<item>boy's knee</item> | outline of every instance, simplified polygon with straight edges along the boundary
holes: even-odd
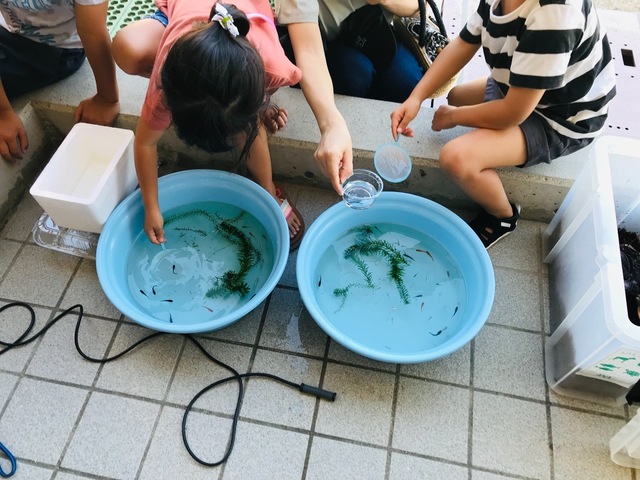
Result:
[[[439,163],[442,170],[451,178],[463,178],[469,173],[468,168],[469,162],[464,160],[466,156],[461,148],[454,142],[449,142],[442,147],[439,157]]]
[[[462,106],[461,90],[458,86],[454,86],[448,93],[446,99],[449,105],[456,106]]]

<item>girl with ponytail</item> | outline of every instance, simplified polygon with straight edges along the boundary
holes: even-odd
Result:
[[[238,161],[246,161],[250,175],[281,204],[289,226],[292,248],[297,247],[304,231],[304,223],[298,211],[284,199],[273,183],[271,163],[267,142],[267,132],[275,132],[286,124],[286,111],[269,105],[269,97],[280,87],[299,83],[301,72],[286,57],[280,45],[269,0],[236,0],[234,5],[206,0],[156,0],[157,12],[125,27],[117,33],[113,41],[114,58],[121,69],[128,73],[150,78],[134,141],[134,157],[145,210],[145,231],[152,243],[164,243],[163,219],[158,202],[157,144],[164,131],[173,125],[179,137],[187,144],[214,153],[236,149],[240,151]]]

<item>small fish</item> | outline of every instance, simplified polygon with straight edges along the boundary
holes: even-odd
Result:
[[[248,232],[251,237],[254,238],[255,238],[255,237],[251,231]]]
[[[447,277],[450,278],[451,276],[449,271],[447,269],[446,274],[447,272]]]
[[[454,310],[454,312],[452,316],[452,317],[455,316],[455,315],[457,312],[459,308],[457,305]]]
[[[444,328],[440,330],[436,333],[428,332],[433,336],[438,336],[445,330],[446,330],[447,327],[444,327]]]
[[[176,271],[175,273],[176,266],[174,263],[172,267],[172,271],[175,275]]]
[[[162,300],[161,301],[161,302],[172,303],[173,303],[173,300],[171,299],[164,299]]]
[[[148,297],[148,296],[144,290],[140,289],[139,291],[146,297]]]
[[[423,297],[423,294],[417,294],[419,295],[415,295],[414,298],[418,298]]]
[[[424,302],[422,302],[421,305],[420,309],[422,313],[422,311],[424,306]]]
[[[158,285],[154,285],[153,287],[152,285],[152,291],[153,295],[156,295],[156,292],[155,287]]]
[[[213,312],[213,309],[210,308],[205,305],[202,306],[210,312]]]
[[[170,323],[173,323],[173,321],[171,313],[169,313],[169,319]]]
[[[409,255],[405,253],[402,255],[408,258],[412,261],[414,261],[414,258]]]
[[[322,283],[322,277],[320,276],[318,283],[318,287],[320,287]]]
[[[418,252],[424,253],[427,254],[433,261],[434,259],[432,255],[429,251],[421,249],[416,249],[417,253]]]

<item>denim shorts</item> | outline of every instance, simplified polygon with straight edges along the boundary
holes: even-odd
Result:
[[[150,18],[159,21],[166,28],[169,22],[168,18],[165,13],[159,10],[157,10],[151,14],[145,15],[141,18],[144,19]]]
[[[519,125],[524,134],[526,143],[527,153],[527,161],[519,167],[527,167],[542,163],[548,163],[557,158],[574,152],[588,145],[593,140],[592,138],[578,139],[569,138],[560,134],[556,131],[545,121],[543,117],[534,111],[523,123]],[[496,82],[493,78],[489,77],[487,81],[484,102],[504,98],[504,95]]]

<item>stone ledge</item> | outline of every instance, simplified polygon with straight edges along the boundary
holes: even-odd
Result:
[[[0,163],[0,221],[33,181],[48,159],[42,153],[55,141],[60,141],[72,127],[75,107],[88,93],[95,90],[90,66],[86,62],[79,72],[64,81],[30,94],[13,102],[28,130],[31,148],[26,158],[16,164]],[[284,130],[270,138],[270,148],[272,152],[274,175],[279,179],[303,185],[331,188],[330,184],[313,159],[313,153],[320,138],[319,131],[313,115],[300,90],[286,87],[277,92],[272,100],[289,111],[289,122]],[[437,160],[440,149],[446,142],[468,130],[461,127],[435,134],[430,129],[434,109],[425,107],[413,124],[417,138],[400,140],[413,159],[413,169],[409,179],[399,184],[385,184],[386,189],[413,193],[429,198],[452,208],[471,208],[471,202],[439,169]],[[523,205],[523,218],[548,222],[563,199],[580,169],[587,151],[566,157],[552,165],[538,166],[526,169],[506,169],[499,172],[510,197]],[[395,105],[391,103],[336,95],[336,103],[350,128],[353,143],[355,167],[373,168],[373,154],[378,145],[391,140],[389,116]],[[146,90],[147,80],[129,76],[118,70],[118,78],[121,94],[121,113],[115,126],[134,130]],[[162,158],[204,167],[209,166],[211,156],[183,144],[171,130],[161,140]],[[234,167],[229,155],[217,157],[215,165],[223,170]]]

